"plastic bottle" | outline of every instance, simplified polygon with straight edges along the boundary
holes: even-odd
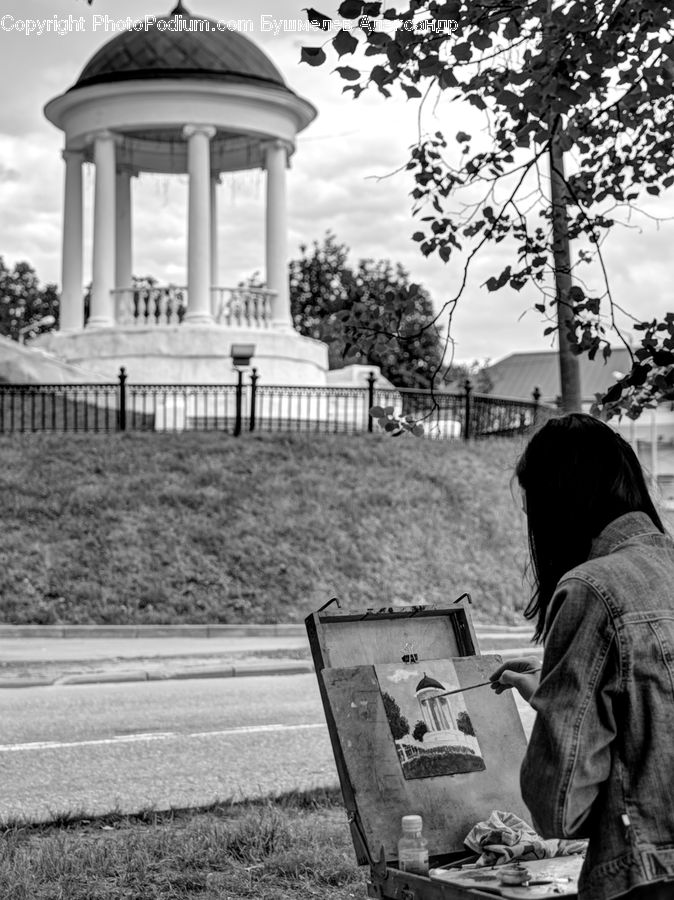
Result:
[[[407,815],[402,817],[402,835],[398,843],[398,866],[399,870],[421,875],[428,875],[429,869],[428,843],[422,834],[422,818],[418,815]]]

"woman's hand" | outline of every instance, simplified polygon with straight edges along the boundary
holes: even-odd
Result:
[[[498,694],[513,687],[519,692],[523,699],[529,702],[532,695],[538,686],[541,661],[537,657],[510,659],[489,676],[492,683],[491,688]]]

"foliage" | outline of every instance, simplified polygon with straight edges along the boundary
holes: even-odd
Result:
[[[0,256],[0,334],[17,341],[21,340],[23,336],[32,337],[39,333],[58,327],[59,301],[56,285],[51,283],[40,286],[35,270],[28,262],[17,262],[11,271]],[[52,316],[55,321],[50,324],[38,325],[37,323],[47,316]],[[32,323],[36,323],[34,328],[22,331]]]
[[[419,134],[407,167],[414,179],[413,212],[421,221],[413,237],[425,256],[437,254],[446,262],[465,250],[467,257],[457,293],[447,303],[451,315],[464,290],[473,256],[487,243],[512,245],[511,261],[486,280],[487,291],[535,289],[542,293],[535,310],[551,321],[543,333],[554,334],[559,306],[572,309],[571,321],[559,339],[570,340],[573,353],[610,356],[609,331],[615,327],[615,309],[599,247],[621,211],[645,195],[658,196],[674,183],[674,57],[672,1],[536,0],[524,4],[503,0],[474,3],[469,0],[410,0],[397,7],[356,0],[344,0],[339,7],[340,24],[314,9],[306,10],[309,20],[317,19],[331,36],[322,47],[303,47],[302,60],[315,67],[326,63],[328,43],[340,61],[364,49],[365,66],[339,65],[336,70],[355,99],[371,85],[387,98],[396,85],[410,98],[444,98],[449,102],[466,102],[484,114],[489,141],[459,130],[453,138],[439,131]],[[631,372],[598,401],[605,415],[626,409],[632,414],[674,385],[674,314],[659,322],[635,324],[644,334]],[[568,178],[554,161],[554,172],[562,181],[569,238],[577,242],[577,265],[598,264],[606,281],[602,296],[590,296],[579,283],[563,294],[550,277],[561,272],[553,253],[551,201],[541,188],[541,162],[553,152],[571,155],[574,170]],[[470,196],[459,213],[448,206],[465,190]],[[486,193],[475,203],[477,186]]]
[[[429,731],[427,724],[423,720],[418,720],[415,725],[412,733],[412,737],[417,741],[422,742],[425,734]]]
[[[409,734],[409,724],[407,718],[403,715],[397,702],[390,694],[382,691],[382,697],[387,718],[394,740],[398,740]]]
[[[457,717],[457,728],[466,735],[475,736],[475,733],[469,716],[466,711],[461,711]]]
[[[360,363],[380,366],[383,375],[398,387],[428,388],[441,368],[444,347],[433,321],[434,313],[430,296],[424,288],[412,282],[403,266],[384,260],[361,259],[353,269],[347,262],[349,248],[328,231],[321,244],[315,240],[311,251],[304,245],[300,247],[301,257],[290,262],[290,291],[292,318],[299,333],[328,343],[330,368],[340,368],[346,363]]]

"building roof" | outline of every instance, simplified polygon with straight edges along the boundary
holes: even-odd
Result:
[[[517,352],[507,356],[485,369],[493,385],[492,393],[497,396],[530,401],[535,388],[540,390],[542,403],[554,404],[561,393],[558,352],[554,350],[531,352]],[[628,352],[624,347],[614,348],[606,363],[600,353],[592,362],[584,353],[579,358],[582,399],[586,402],[593,401],[596,393],[603,393],[616,381],[615,372],[627,373],[632,367]]]
[[[161,16],[147,28],[127,30],[110,40],[91,58],[70,91],[96,84],[134,79],[177,78],[210,78],[228,82],[260,84],[289,91],[280,72],[263,51],[248,38],[236,31],[219,30],[215,21],[189,13],[180,3],[166,16]],[[180,30],[162,30],[160,23],[182,19]],[[197,30],[188,30],[200,23]]]

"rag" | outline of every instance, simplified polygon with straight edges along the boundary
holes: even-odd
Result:
[[[506,864],[518,860],[522,861],[580,854],[586,850],[587,840],[543,839],[530,825],[514,813],[493,810],[488,819],[478,823],[471,829],[464,842],[473,852],[481,854],[474,865],[481,866],[490,866]]]

